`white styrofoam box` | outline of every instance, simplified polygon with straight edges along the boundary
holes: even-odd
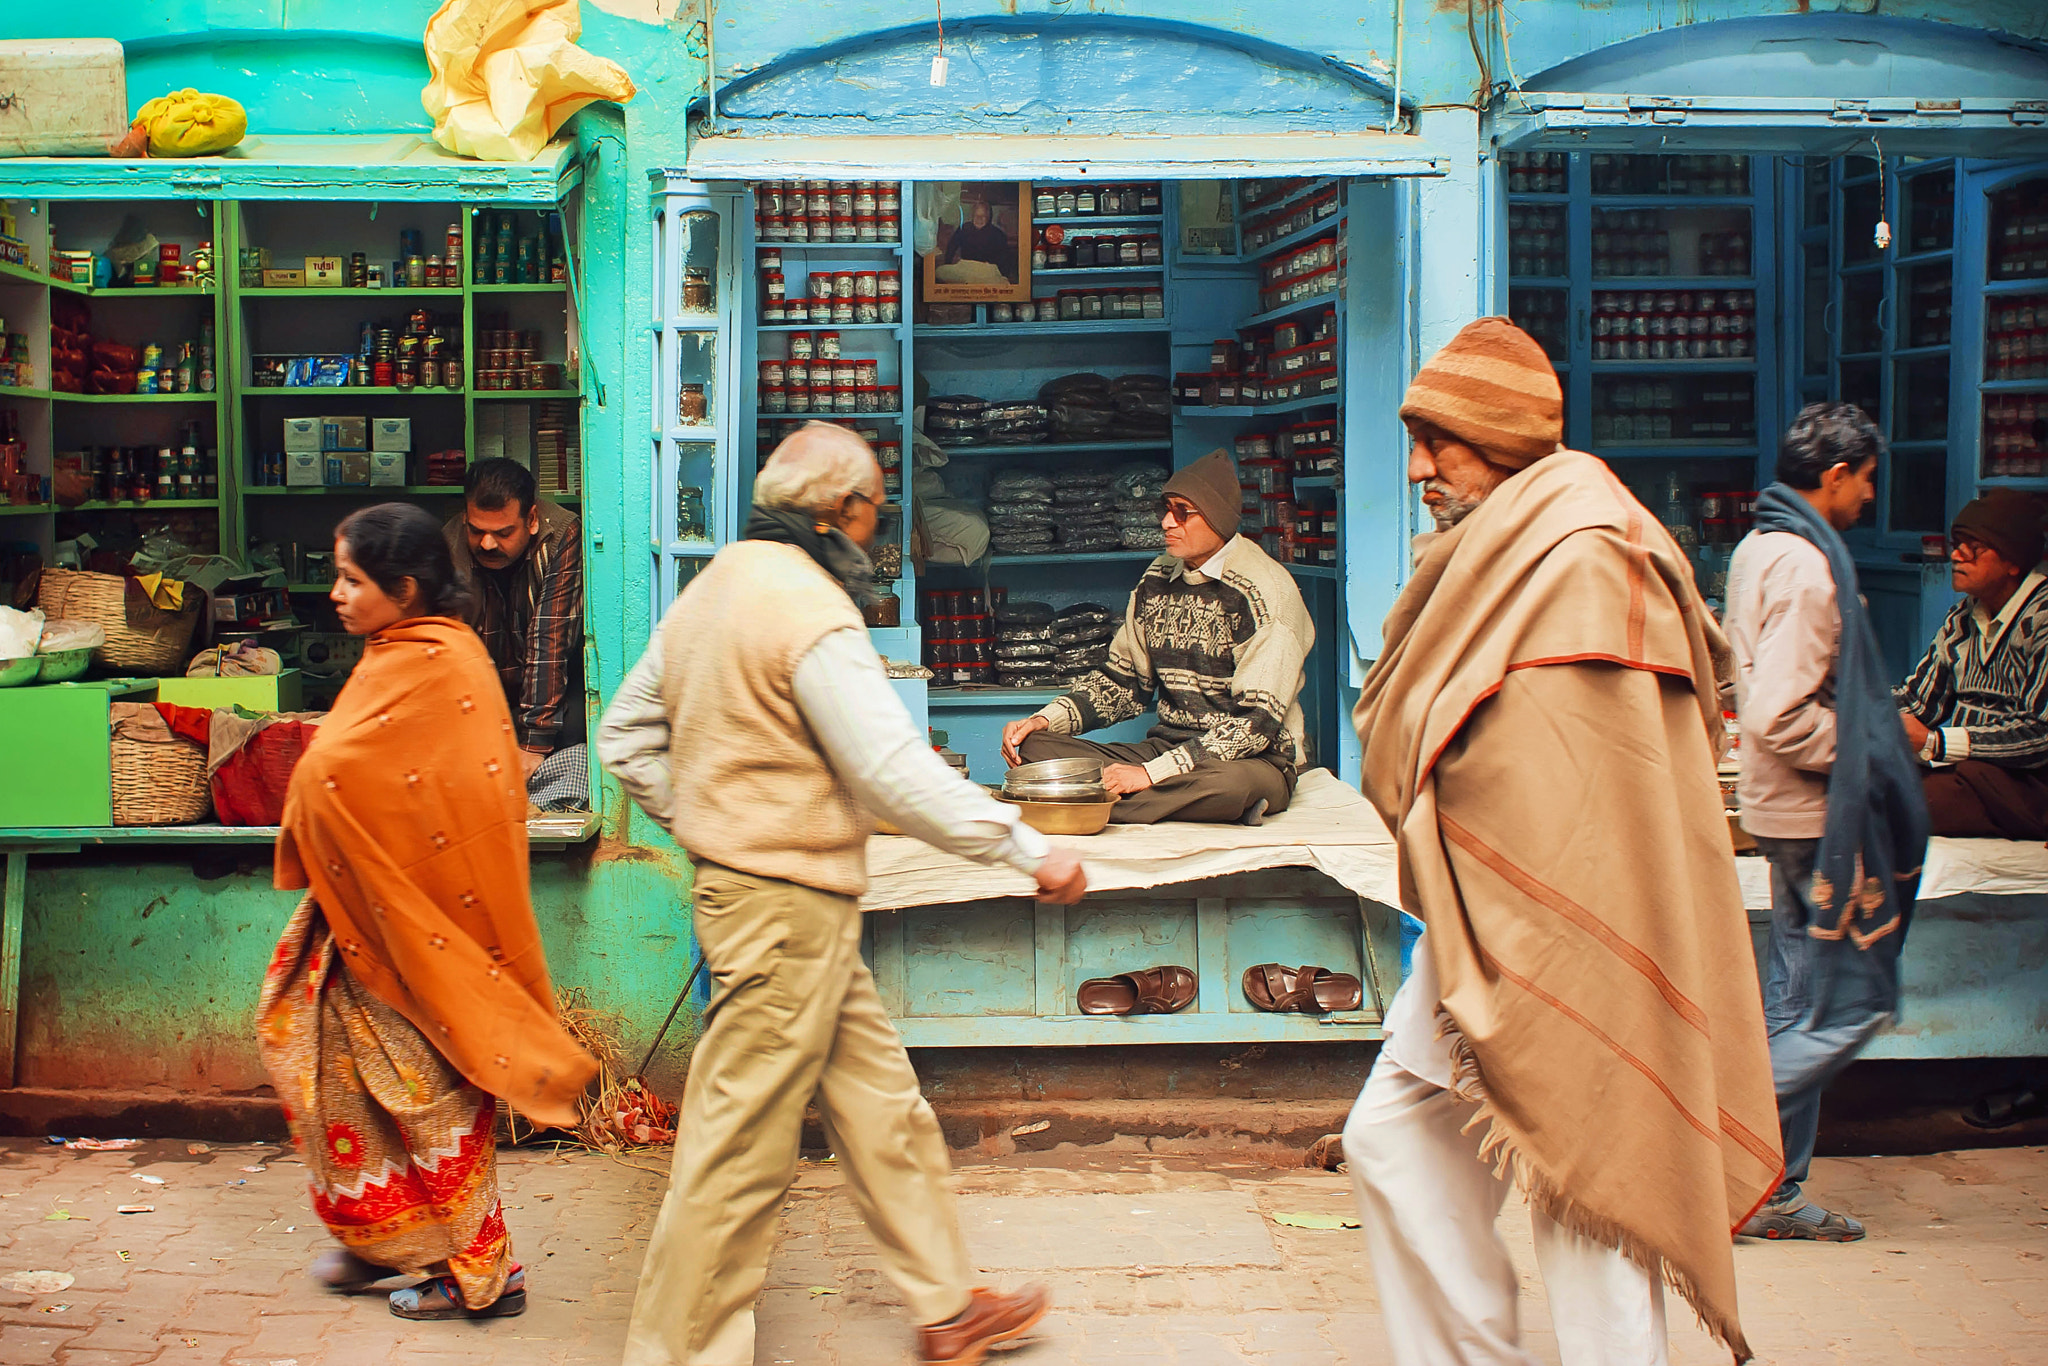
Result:
[[[504,405],[496,402],[475,404],[475,433],[476,449],[471,453],[474,461],[502,457],[506,454]]]
[[[492,404],[504,409],[504,456],[529,469],[533,469],[533,449],[532,405],[525,403]]]
[[[325,483],[324,470],[325,456],[316,449],[311,451],[289,450],[285,453],[285,482],[287,486],[319,486]]]
[[[402,450],[386,450],[378,449],[369,453],[369,484],[374,487],[397,487],[406,485],[408,453]]]
[[[105,155],[126,133],[130,124],[125,87],[124,53],[120,42],[110,39],[0,39],[0,91],[11,97],[0,108],[0,157]]]
[[[322,449],[323,434],[322,419],[318,417],[296,417],[283,419],[283,448],[287,453],[318,452]]]
[[[411,419],[404,417],[375,417],[370,420],[370,449],[374,452],[409,452],[411,448]]]

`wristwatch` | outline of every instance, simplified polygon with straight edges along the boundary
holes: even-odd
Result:
[[[1944,756],[1946,750],[1942,731],[1938,728],[1929,728],[1917,755],[1921,762],[1931,764]]]

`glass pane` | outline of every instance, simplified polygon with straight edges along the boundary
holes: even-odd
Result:
[[[1594,211],[1592,230],[1593,274],[1597,277],[1628,276],[1714,276],[1747,277],[1751,272],[1751,214],[1747,208],[1649,209],[1606,209]]]
[[[1828,309],[1831,280],[1828,248],[1823,244],[1809,244],[1802,249],[1801,305],[1802,309],[1802,373],[1809,375],[1825,374],[1829,362],[1831,338],[1828,334]]]
[[[1749,445],[1757,440],[1754,378],[1748,375],[1675,375],[1667,377],[1637,374],[1596,378],[1593,389],[1593,443],[1595,447],[1648,447],[1682,445]]]
[[[2048,391],[2040,392],[1987,394],[1984,398],[1983,462],[1981,472],[1984,477],[2040,477],[2048,471]]]
[[[1951,340],[1952,293],[1951,270],[1945,262],[1937,265],[1922,266],[1903,272],[1902,291],[1905,295],[1904,344],[1912,348],[1945,345]]]
[[[1510,290],[1510,318],[1541,345],[1553,363],[1565,362],[1568,352],[1568,293],[1562,289],[1517,289]]]
[[[1507,154],[1503,159],[1510,194],[1563,194],[1568,191],[1570,154],[1563,152],[1517,152]]]
[[[1872,182],[1845,187],[1842,192],[1842,253],[1845,264],[1875,260],[1878,255],[1874,235],[1880,212],[1880,198],[1877,183]]]
[[[718,311],[717,286],[720,272],[718,259],[720,227],[718,214],[708,210],[695,210],[682,215],[679,222],[680,279],[676,307],[679,314],[697,316],[715,316]]]
[[[1634,155],[1594,153],[1590,159],[1592,193],[1600,195],[1743,196],[1749,194],[1749,158],[1738,155]]]
[[[1985,378],[1993,380],[2004,380],[2048,377],[2048,294],[1997,295],[1986,299]]]
[[[1895,374],[1894,398],[1895,420],[1890,428],[1893,441],[1944,441],[1948,434],[1949,362],[1947,356],[1901,362]]]
[[[1749,290],[1646,290],[1596,291],[1593,296],[1592,356],[1593,360],[1644,361],[1746,358],[1754,353],[1756,332],[1755,293]]]
[[[1888,527],[1894,531],[1921,532],[1940,532],[1946,529],[1945,507],[1946,489],[1946,451],[1898,451],[1891,452],[1891,479]]]
[[[1950,249],[1953,244],[1955,197],[1955,173],[1952,167],[1913,176],[1902,183],[1907,231],[1904,244],[1913,253]]]
[[[2034,179],[2011,186],[1992,195],[1992,217],[1989,240],[1989,279],[1996,280],[2048,277],[2048,180]]]
[[[1568,273],[1566,210],[1563,205],[1531,205],[1511,204],[1508,211],[1510,270],[1511,277],[1563,278]]]
[[[700,542],[712,539],[712,504],[715,463],[715,449],[711,443],[685,442],[676,446],[676,468],[675,539],[681,542]]]
[[[1859,179],[1876,176],[1878,170],[1877,159],[1866,155],[1846,157],[1843,162],[1842,174],[1845,179]]]
[[[1831,159],[1819,157],[1808,157],[1803,160],[1801,173],[1804,193],[1804,226],[1811,227],[1824,226],[1830,222],[1830,210],[1832,202]]]
[[[715,412],[718,334],[714,332],[696,332],[678,332],[676,337],[679,373],[678,402],[675,423],[683,428],[700,428],[712,425],[717,421]]]
[[[1859,406],[1874,423],[1882,423],[1880,367],[1877,361],[1843,362],[1840,366],[1840,401]]]
[[[1866,271],[1843,277],[1841,351],[1845,354],[1860,354],[1880,351],[1883,347],[1881,308],[1884,282],[1881,271]]]

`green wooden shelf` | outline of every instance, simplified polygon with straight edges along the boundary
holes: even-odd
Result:
[[[252,386],[241,389],[241,398],[317,398],[329,396],[436,397],[460,397],[470,392],[467,388],[372,386]]]
[[[577,389],[550,389],[546,390],[471,390],[471,396],[478,401],[498,401],[561,398],[581,398],[581,392]]]
[[[221,396],[220,391],[202,393],[90,395],[59,392],[52,392],[47,396],[59,402],[124,405],[217,403]]]
[[[568,282],[556,282],[489,284],[470,284],[469,291],[478,294],[533,294],[566,292],[569,287]]]
[[[459,301],[465,292],[461,287],[408,286],[380,288],[324,286],[241,287],[236,290],[238,296],[248,298],[341,298],[371,300],[392,296],[444,298]]]
[[[103,298],[151,298],[210,299],[218,296],[218,288],[200,288],[186,285],[154,286],[95,287],[77,284],[12,262],[0,261],[0,282],[13,280],[79,294]]]
[[[247,497],[351,495],[357,496],[382,495],[426,496],[431,495],[460,495],[463,491],[462,484],[402,486],[374,485],[322,485],[290,486],[261,485],[244,487],[240,492]]]
[[[216,509],[220,503],[219,498],[195,499],[152,499],[146,500],[130,500],[115,502],[93,500],[58,509],[65,512],[86,511],[144,511],[157,508],[200,509]]]
[[[55,504],[37,503],[35,504],[0,504],[0,517],[37,515],[56,511]]]

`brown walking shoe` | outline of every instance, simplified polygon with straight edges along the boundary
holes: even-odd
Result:
[[[1012,1293],[1000,1293],[984,1288],[973,1288],[968,1307],[953,1319],[919,1328],[921,1359],[925,1366],[978,1366],[990,1350],[1002,1348],[1028,1333],[1049,1309],[1049,1293],[1043,1286],[1031,1285]]]

